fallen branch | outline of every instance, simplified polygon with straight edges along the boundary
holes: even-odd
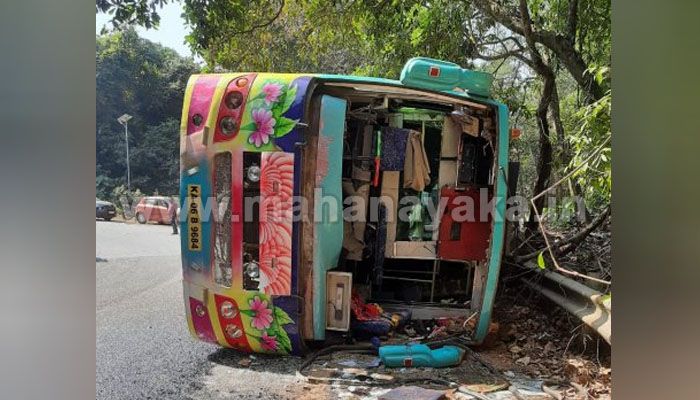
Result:
[[[607,219],[611,212],[609,204],[604,211],[594,219],[591,223],[575,234],[556,243],[552,247],[557,255],[561,255],[566,252],[574,246],[582,241],[592,232]],[[536,251],[524,255],[516,256],[514,259],[518,264],[536,257],[541,253],[547,250],[547,246]],[[571,245],[568,247],[563,247],[567,245]]]
[[[584,166],[603,150],[606,145],[611,141],[611,137],[609,137],[597,148],[583,161],[579,165],[556,182],[552,185],[541,192],[532,198],[531,201],[533,201],[537,199],[556,187],[568,179],[576,172]]]
[[[548,238],[544,230],[544,228],[540,216],[536,208],[533,209],[536,214],[537,220],[546,244],[546,249],[548,252],[552,261],[553,261],[556,270],[569,275],[582,278],[609,285],[612,283],[609,281],[593,277],[571,270],[561,267],[558,262],[555,256]],[[534,202],[530,201],[534,206]]]
[[[581,163],[575,168],[555,183],[530,199],[530,203],[535,214],[538,225],[546,244],[546,248],[555,266],[556,270],[574,276],[610,285],[612,282],[605,280],[596,278],[571,270],[561,267],[556,258],[545,229],[542,222],[542,218],[535,203],[536,200],[560,184],[568,179],[597,155],[601,152],[611,139],[609,136],[602,144]]]

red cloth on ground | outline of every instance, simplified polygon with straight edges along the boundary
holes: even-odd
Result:
[[[368,304],[367,305],[354,289],[351,298],[351,309],[356,319],[360,321],[376,320],[380,318],[383,311],[379,305],[372,303]]]

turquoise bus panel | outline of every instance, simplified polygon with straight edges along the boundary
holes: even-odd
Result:
[[[487,335],[491,317],[494,300],[496,292],[504,245],[505,233],[505,216],[507,192],[507,180],[509,141],[508,109],[506,105],[495,103],[498,108],[498,151],[497,156],[498,168],[494,198],[495,200],[494,219],[490,251],[488,271],[484,291],[484,295],[474,341],[481,343]]]
[[[314,202],[314,236],[313,277],[313,319],[314,339],[319,340],[325,339],[326,316],[326,271],[336,267],[342,247],[343,236],[342,203],[342,189],[341,182],[344,124],[346,109],[346,100],[324,95],[321,100],[316,179]]]
[[[180,212],[184,217],[180,217],[180,228],[181,252],[184,276],[187,281],[201,284],[207,281],[210,275],[211,255],[209,250],[212,228],[210,219],[206,214],[207,200],[211,198],[211,191],[209,163],[205,157],[201,157],[196,167],[181,172],[180,199]]]
[[[466,90],[470,93],[486,97],[490,96],[490,90],[493,78],[492,74],[464,69],[454,63],[422,57],[416,57],[409,60],[405,65],[401,73],[400,80],[403,85],[423,88],[440,91],[450,91],[457,87]]]

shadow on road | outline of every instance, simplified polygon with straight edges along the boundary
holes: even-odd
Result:
[[[100,218],[96,218],[96,222],[109,223],[126,223],[126,221],[122,219],[117,219],[116,217],[108,221]]]
[[[297,369],[301,364],[303,360],[298,357],[261,354],[254,354],[251,364],[247,367],[242,364],[247,362],[242,360],[248,359],[250,355],[232,349],[222,348],[207,356],[208,360],[219,365],[235,368],[243,368],[255,371],[289,375],[295,375]]]

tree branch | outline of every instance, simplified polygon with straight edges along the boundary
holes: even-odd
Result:
[[[587,71],[588,67],[580,53],[576,50],[573,43],[569,42],[568,38],[553,31],[541,30],[533,31],[530,26],[530,36],[533,41],[542,45],[554,52],[577,83],[586,93],[589,102],[600,99],[605,94],[604,90]],[[490,19],[517,34],[525,36],[525,28],[521,9],[519,13],[507,11],[504,7],[487,0],[473,0],[472,4]],[[529,12],[526,19],[530,23]]]
[[[285,4],[285,0],[280,0],[280,5],[276,13],[268,20],[262,23],[251,26],[250,28],[242,31],[230,31],[226,33],[229,35],[238,35],[250,33],[258,29],[266,27],[272,24],[278,19],[282,12],[284,8]]]
[[[610,204],[608,205],[605,210],[580,231],[575,234],[556,243],[551,246],[552,250],[559,255],[581,242],[610,216],[611,212]],[[523,255],[517,256],[513,259],[519,263],[523,262],[536,257],[543,252],[547,250],[547,246],[536,251]],[[564,245],[569,245],[565,249]]]
[[[570,0],[568,6],[567,29],[567,37],[571,45],[575,47],[577,27],[578,25],[578,0]]]
[[[537,47],[534,39],[530,15],[527,6],[526,0],[519,0],[519,9],[522,22],[523,34],[526,41],[533,65],[534,69],[540,76],[543,80],[544,85],[536,113],[537,117],[539,133],[539,155],[537,165],[537,177],[533,192],[538,193],[545,189],[549,183],[551,175],[552,163],[552,149],[547,112],[552,101],[556,86],[555,76],[552,70],[544,61]],[[539,210],[543,209],[544,198],[534,198],[531,202],[533,209],[529,217],[528,225],[531,229],[535,228],[537,222],[535,217],[539,215]]]
[[[492,41],[489,41],[478,43],[482,46],[487,46],[499,44],[504,44],[505,42],[510,40],[510,41],[514,42],[518,49],[522,50],[523,48],[522,44],[513,36],[508,36],[510,37],[502,38],[498,38]]]
[[[506,51],[508,52],[489,55],[478,53],[475,54],[475,57],[481,59],[488,61],[492,61],[504,59],[510,57],[517,57],[522,55],[520,51]]]

